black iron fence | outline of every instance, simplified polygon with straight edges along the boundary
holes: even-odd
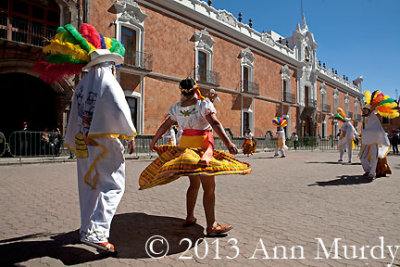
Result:
[[[149,54],[141,52],[137,52],[133,53],[127,53],[125,56],[124,61],[124,65],[150,71],[152,70],[152,54]]]
[[[316,108],[317,102],[316,100],[309,98],[307,99],[306,100],[306,106],[309,107]]]
[[[211,70],[205,70],[199,69],[197,75],[198,73],[198,81],[203,83],[207,83],[215,85],[219,85],[220,77],[219,78],[219,73]]]
[[[64,146],[63,139],[57,132],[29,131],[14,131],[9,137],[8,141],[3,133],[0,132],[0,156],[6,155],[7,151],[9,156],[16,157],[49,157],[70,156],[69,150]],[[292,138],[286,139],[286,144],[289,149],[297,150],[318,150],[322,151],[331,150],[337,150],[337,146],[338,140],[331,137],[326,139],[322,139],[317,137],[298,137],[297,141]],[[135,151],[133,155],[138,157],[141,155],[155,156],[156,152],[149,151],[153,135],[140,135],[135,138]],[[277,139],[269,136],[256,138],[258,151],[270,151],[276,148]],[[232,141],[238,148],[241,153],[245,137],[233,137]],[[215,149],[224,151],[228,151],[219,137],[215,137]],[[127,145],[127,141],[122,141],[125,147],[125,153],[128,153]],[[164,144],[161,138],[156,145]],[[356,143],[356,149],[358,149],[360,144]]]
[[[331,112],[331,105],[323,104],[321,106],[322,112],[329,113]]]
[[[289,92],[284,91],[283,96],[283,102],[291,103],[295,103],[296,99],[295,101],[295,94],[293,94]]]
[[[241,82],[240,84],[242,92],[243,92],[255,95],[259,95],[259,84],[254,82],[251,82],[247,80],[241,80]]]
[[[33,157],[60,156],[63,149],[63,140],[60,134],[56,131],[52,132],[36,131],[16,131],[12,132],[9,138],[7,149],[11,156],[18,157]]]
[[[5,136],[1,131],[0,133],[0,157],[4,155],[7,150],[8,146],[8,144]]]

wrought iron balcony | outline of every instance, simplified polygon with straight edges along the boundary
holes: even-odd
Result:
[[[152,69],[152,55],[150,54],[145,53],[141,52],[130,53],[127,51],[125,55],[124,61],[124,65],[144,70],[151,71]]]
[[[211,70],[198,70],[197,74],[197,78],[198,82],[205,83],[213,84],[214,85],[219,86],[219,73]]]
[[[348,112],[347,117],[348,118],[351,120],[353,119],[353,113],[352,112]]]
[[[326,104],[322,104],[321,107],[322,112],[329,113],[331,112],[331,106]]]
[[[295,96],[296,95],[289,92],[285,91],[283,93],[283,97],[282,101],[284,102],[291,103],[296,103]]]
[[[46,27],[38,22],[34,22],[21,18],[13,18],[7,17],[4,13],[0,13],[0,39],[5,39],[10,41],[14,41],[29,44],[35,46],[43,46],[47,43],[45,41],[53,37],[56,33],[57,27],[48,26]]]
[[[362,121],[362,115],[360,114],[355,114],[355,119],[354,117],[355,121],[360,121],[358,122]]]
[[[259,95],[259,84],[254,82],[252,82],[245,80],[241,80],[240,87],[241,88],[241,92],[255,95]]]
[[[309,98],[307,99],[306,100],[306,107],[315,108],[316,108],[317,104],[317,101],[313,99]]]

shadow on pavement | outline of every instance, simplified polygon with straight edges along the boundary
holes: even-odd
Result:
[[[313,164],[326,164],[341,165],[360,165],[362,164],[358,162],[354,163],[355,162],[351,163],[347,163],[347,162],[340,163],[336,161],[330,161],[326,162],[306,162],[304,163]]]
[[[144,213],[128,213],[117,215],[114,220],[111,227],[110,242],[114,244],[118,251],[117,258],[149,258],[145,250],[146,241],[151,237],[155,235],[159,235],[165,238],[169,244],[169,251],[167,255],[175,254],[181,252],[188,250],[188,242],[183,241],[181,246],[180,241],[184,238],[189,238],[192,242],[192,247],[199,238],[204,238],[203,227],[197,224],[190,227],[183,227],[182,224],[185,220],[176,218],[162,216],[148,215]],[[159,242],[154,242],[154,251],[160,251],[164,248],[158,247],[162,244]]]
[[[28,261],[32,259],[44,257],[49,257],[60,260],[65,265],[72,265],[99,260],[112,256],[120,258],[149,258],[145,250],[145,246],[147,239],[154,235],[162,235],[169,243],[169,251],[168,255],[186,251],[188,248],[188,242],[184,242],[180,245],[181,239],[186,238],[191,239],[192,245],[200,238],[204,238],[203,227],[197,224],[187,228],[181,227],[184,220],[170,217],[149,215],[142,213],[129,213],[125,214],[120,214],[115,216],[111,227],[110,242],[113,243],[118,251],[117,255],[105,253],[94,253],[79,243],[79,235],[78,230],[59,234],[32,234],[4,240],[0,240],[0,266],[19,266],[18,263]],[[33,238],[49,238],[46,240],[22,241]],[[154,251],[160,251],[156,242],[154,246]]]
[[[360,184],[369,183],[372,181],[368,179],[367,178],[360,175],[343,175],[338,179],[337,179],[329,181],[317,181],[316,183],[308,185],[309,186],[330,186],[349,185]]]

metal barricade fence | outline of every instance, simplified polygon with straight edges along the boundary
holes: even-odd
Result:
[[[61,136],[56,132],[32,131],[15,131],[10,134],[8,145],[10,154],[14,157],[56,157],[60,155],[62,151],[63,145],[63,141]]]
[[[1,131],[0,134],[0,157],[4,155],[8,148],[8,144],[4,134]]]

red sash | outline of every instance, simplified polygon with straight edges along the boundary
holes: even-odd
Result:
[[[202,156],[200,160],[200,161],[204,161],[208,165],[210,161],[213,156],[214,146],[214,140],[212,132],[209,130],[186,129],[185,129],[182,134],[184,136],[199,136],[206,135],[205,144],[204,142],[203,148],[205,148],[204,154]]]

